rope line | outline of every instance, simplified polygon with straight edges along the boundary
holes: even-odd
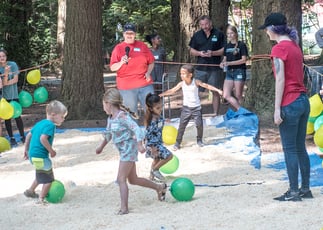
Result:
[[[9,74],[15,74],[13,75],[29,71],[30,70],[39,69],[39,68],[55,62],[57,62],[62,59],[59,58],[54,60],[53,60],[39,65],[27,68],[20,70],[17,72],[9,72]],[[3,74],[0,74],[0,77],[4,76],[4,72]]]

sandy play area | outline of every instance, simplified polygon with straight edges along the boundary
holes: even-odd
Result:
[[[315,198],[304,200],[300,202],[276,202],[272,198],[285,192],[287,188],[287,181],[281,180],[285,175],[285,170],[276,170],[266,167],[270,160],[265,157],[262,158],[262,168],[256,169],[250,163],[250,158],[225,147],[210,145],[200,148],[195,143],[195,127],[188,127],[183,142],[183,148],[174,153],[179,159],[179,168],[173,175],[166,175],[169,187],[173,180],[179,177],[186,177],[192,180],[196,185],[193,200],[186,202],[176,201],[168,191],[165,202],[158,201],[156,191],[136,186],[129,185],[130,189],[129,204],[130,211],[128,215],[119,216],[115,214],[119,209],[119,191],[115,181],[118,165],[118,153],[111,143],[105,149],[101,155],[95,155],[95,148],[102,139],[101,131],[88,132],[72,129],[56,135],[54,143],[57,155],[53,160],[55,177],[65,184],[66,193],[61,203],[46,206],[36,205],[34,200],[24,196],[23,191],[29,187],[34,177],[34,171],[29,162],[23,160],[23,145],[1,154],[0,161],[0,229],[7,230],[41,229],[45,230],[49,229],[64,230],[68,229],[89,230],[119,229],[154,230],[164,229],[168,230],[183,229],[201,230],[208,229],[251,229],[281,229],[314,230],[323,229],[323,200],[322,187],[313,187],[312,191]],[[226,130],[207,125],[204,132],[205,143],[211,143],[226,136]],[[139,176],[148,177],[151,160],[146,158],[144,154],[140,154],[137,166],[137,172]],[[245,143],[236,143],[241,146]]]

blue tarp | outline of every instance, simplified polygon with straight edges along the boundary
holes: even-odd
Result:
[[[216,127],[224,127],[230,130],[230,132],[236,137],[252,137],[254,143],[247,143],[241,148],[246,148],[251,146],[251,150],[247,151],[249,155],[253,156],[250,162],[255,168],[259,169],[261,166],[261,161],[266,163],[268,159],[270,161],[274,163],[265,164],[265,167],[271,168],[278,171],[283,170],[286,172],[286,168],[283,153],[277,153],[262,155],[260,149],[258,145],[259,127],[258,117],[253,113],[244,108],[240,108],[237,112],[230,109],[228,111],[224,116],[224,121],[216,125]],[[322,159],[320,159],[316,153],[310,153],[311,173],[311,181],[310,179],[311,186],[323,186],[323,176]],[[288,180],[286,173],[282,178],[282,180]],[[229,142],[227,142],[228,148],[231,148],[232,144]]]
[[[261,167],[261,152],[258,144],[259,128],[259,121],[257,115],[242,107],[236,111],[229,109],[224,116],[223,121],[215,126],[219,128],[224,127],[228,129],[231,135],[227,137],[229,141],[224,144],[231,148],[235,145],[235,151],[237,152],[241,152],[245,155],[249,155],[250,159],[250,164],[254,166],[255,168],[260,169]],[[238,148],[242,149],[239,151],[236,150]],[[234,142],[238,142],[240,144],[235,144]],[[240,142],[243,143],[241,146]]]

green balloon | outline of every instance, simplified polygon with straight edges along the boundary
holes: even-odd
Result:
[[[63,198],[65,194],[65,189],[63,183],[57,180],[54,180],[51,185],[50,189],[46,197],[46,200],[51,203],[56,203],[60,202]]]
[[[43,103],[47,101],[48,97],[48,92],[46,88],[44,87],[41,87],[37,88],[34,92],[34,100],[39,103]]]
[[[171,174],[177,171],[177,170],[179,166],[179,160],[176,155],[173,155],[173,158],[164,165],[161,168],[160,166],[160,171],[165,174]]]
[[[26,108],[31,106],[33,101],[33,99],[30,93],[26,91],[25,92],[24,90],[20,92],[19,95],[19,102],[22,107]]]
[[[323,115],[321,115],[318,117],[317,118],[314,123],[314,129],[315,131],[319,129],[323,124]]]
[[[317,118],[318,117],[309,117],[308,120],[308,122],[310,122],[314,123]]]
[[[195,192],[195,187],[193,183],[190,179],[186,178],[176,178],[172,183],[170,189],[171,195],[178,201],[189,201],[192,199]]]
[[[21,116],[22,112],[22,107],[19,103],[15,101],[11,101],[10,103],[14,109],[14,113],[12,118],[16,118],[20,116]]]

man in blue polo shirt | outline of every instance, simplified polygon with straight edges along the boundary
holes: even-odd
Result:
[[[222,57],[224,50],[225,41],[225,37],[223,33],[219,30],[212,26],[212,22],[209,16],[204,15],[199,18],[199,25],[201,29],[193,34],[189,44],[190,48],[190,52],[192,56],[197,56],[197,63],[202,65],[197,65],[196,70],[201,71],[200,73],[206,72],[207,74],[202,77],[197,76],[200,80],[222,90],[223,86],[224,78],[223,70],[218,66],[221,62]],[[214,114],[218,116],[220,104],[220,96],[217,92],[213,92],[213,97],[212,102],[213,106]]]

